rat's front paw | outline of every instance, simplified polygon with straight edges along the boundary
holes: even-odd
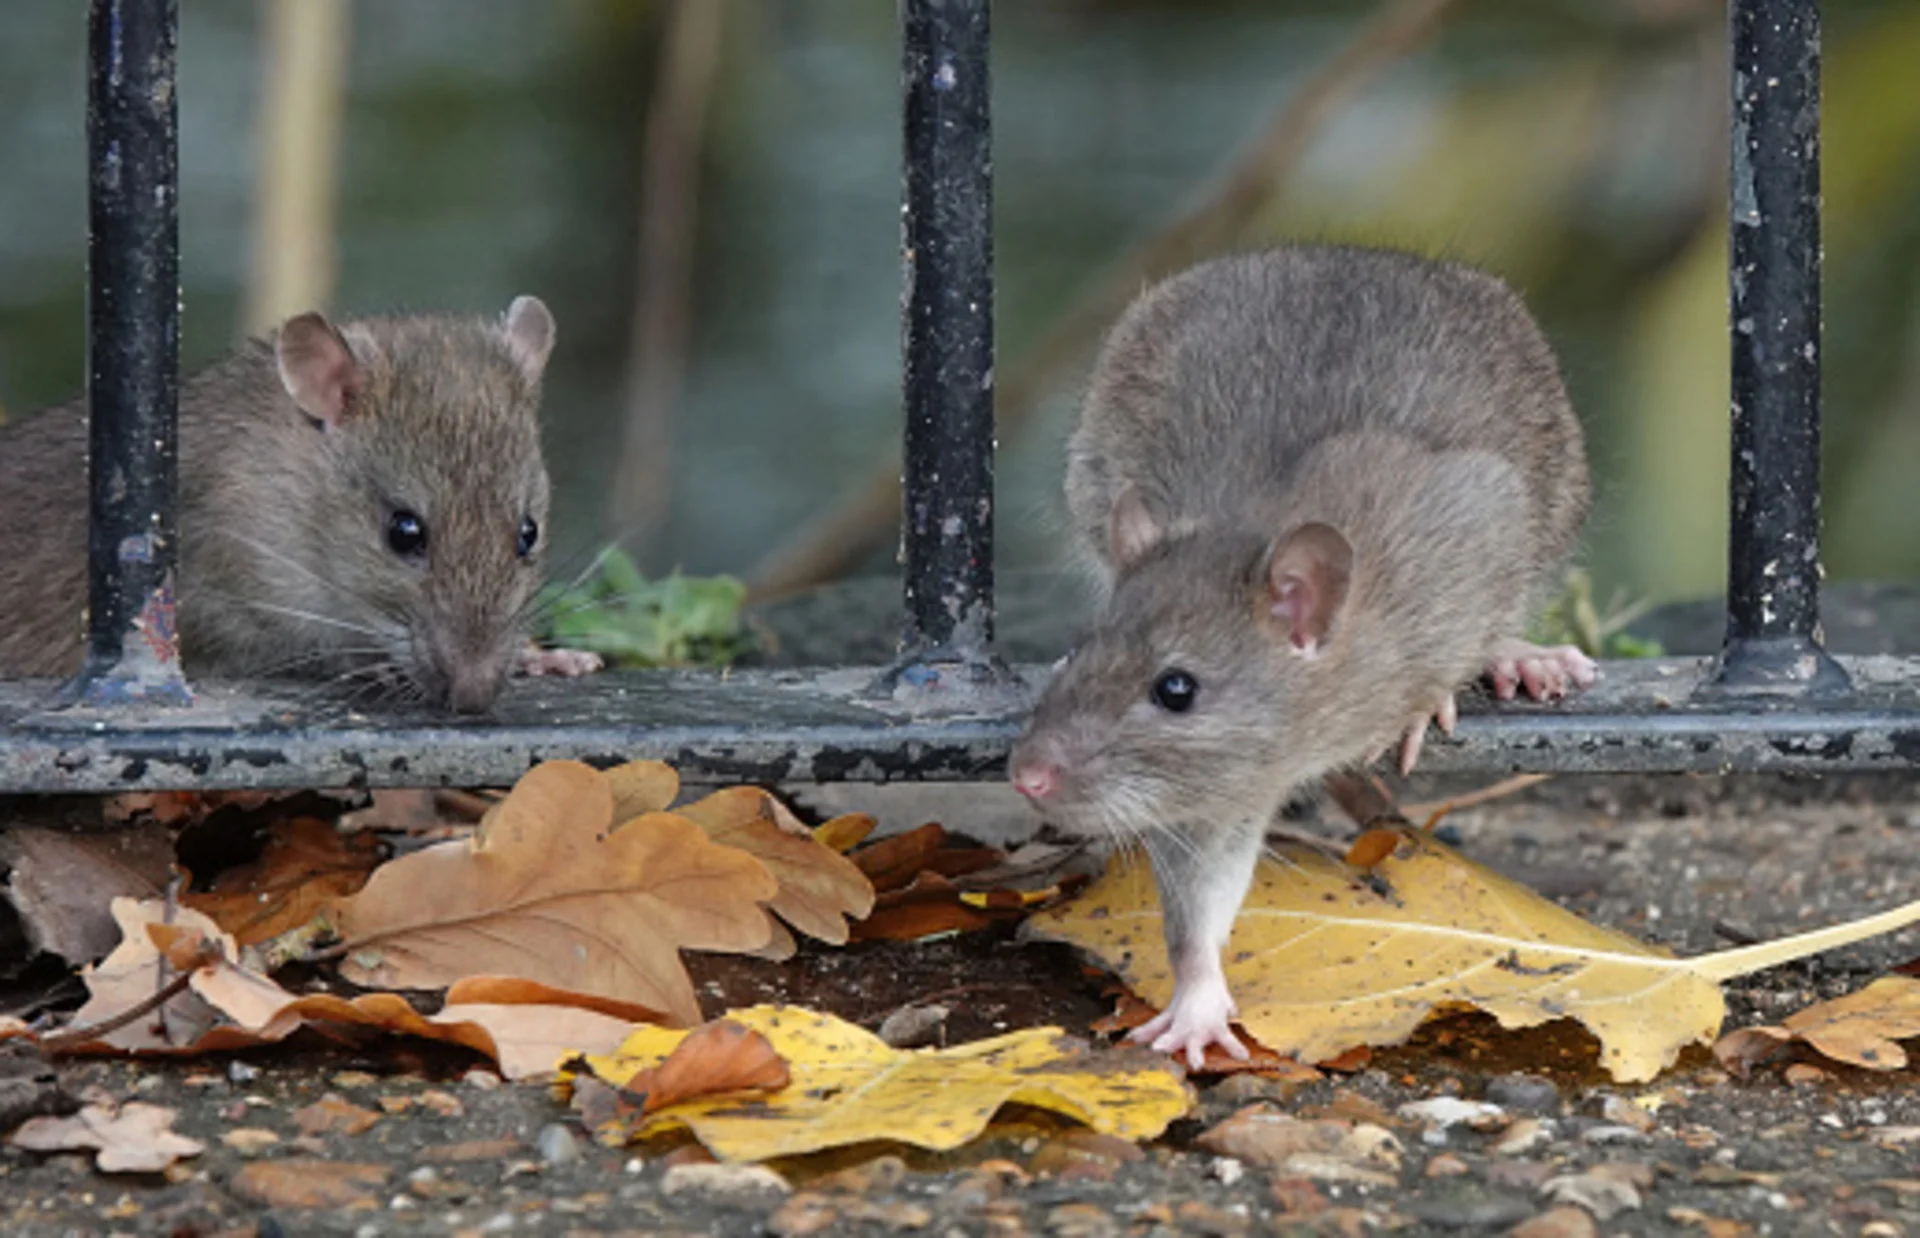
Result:
[[[1515,639],[1497,642],[1489,653],[1486,673],[1499,700],[1511,700],[1522,686],[1533,700],[1559,700],[1573,687],[1588,687],[1598,680],[1598,664],[1572,645],[1546,647]]]
[[[1250,1053],[1232,1032],[1230,1022],[1237,1009],[1223,980],[1209,984],[1190,987],[1176,986],[1176,991],[1167,1009],[1131,1033],[1130,1039],[1137,1043],[1147,1043],[1154,1051],[1184,1055],[1190,1069],[1199,1070],[1203,1065],[1207,1046],[1217,1044],[1236,1059],[1246,1060]]]
[[[563,649],[542,649],[530,643],[521,650],[515,666],[514,674],[530,677],[546,676],[577,677],[603,669],[604,663],[600,655],[587,651]]]

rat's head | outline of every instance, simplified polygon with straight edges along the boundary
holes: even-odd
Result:
[[[287,432],[312,435],[288,503],[298,502],[288,556],[298,558],[277,576],[297,601],[289,605],[327,625],[337,664],[396,669],[426,700],[466,713],[489,707],[519,652],[532,599],[543,579],[550,484],[541,453],[538,422],[540,379],[554,343],[555,323],[542,301],[523,295],[498,322],[421,317],[334,324],[312,312],[287,321],[274,341],[279,376],[308,422]]]
[[[1169,536],[1131,491],[1117,502],[1109,529],[1109,557],[1118,575],[1112,596],[1093,633],[1059,665],[1008,765],[1013,783],[1052,821],[1075,832],[1132,835],[1161,826],[1237,822],[1273,811],[1296,778],[1322,759],[1309,727],[1298,726],[1299,704],[1331,670],[1319,656],[1346,603],[1353,556],[1345,537],[1325,523],[1298,524],[1275,537],[1217,531]]]

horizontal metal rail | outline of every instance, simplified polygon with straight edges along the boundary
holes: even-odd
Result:
[[[878,667],[827,670],[633,673],[573,683],[517,684],[488,722],[425,715],[357,715],[300,697],[203,689],[193,709],[129,716],[120,711],[38,710],[33,685],[0,685],[0,786],[28,792],[95,792],[134,788],[507,785],[538,760],[570,756],[605,765],[642,756],[671,761],[688,780],[779,782],[997,779],[1028,702],[1016,694],[990,709],[932,714],[907,695],[877,698],[868,691]],[[1608,663],[1600,685],[1560,705],[1498,704],[1467,693],[1455,737],[1430,737],[1420,765],[1425,772],[1698,772],[1907,770],[1920,763],[1920,658],[1841,659],[1856,683],[1856,693],[1840,704],[1816,698],[1754,706],[1695,697],[1712,664],[1703,658]],[[1030,683],[1044,681],[1044,666],[1019,667]]]

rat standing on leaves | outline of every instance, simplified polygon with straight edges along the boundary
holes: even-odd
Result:
[[[1147,290],[1108,337],[1068,451],[1066,494],[1077,542],[1096,564],[1106,597],[1093,633],[1059,666],[1009,764],[1013,784],[1059,826],[1142,844],[1153,861],[1176,988],[1167,1009],[1134,1035],[1197,1066],[1210,1043],[1247,1055],[1228,1025],[1235,1011],[1220,959],[1273,816],[1293,791],[1335,769],[1370,760],[1398,742],[1402,769],[1411,769],[1430,719],[1451,730],[1455,690],[1484,671],[1498,695],[1554,699],[1595,679],[1595,665],[1572,647],[1542,649],[1517,639],[1529,610],[1573,546],[1590,497],[1583,439],[1548,344],[1516,295],[1492,275],[1388,251],[1300,246],[1208,262]]]
[[[181,384],[179,625],[188,672],[232,676],[284,674],[393,681],[436,705],[470,713],[488,708],[512,668],[576,672],[598,664],[590,655],[535,654],[524,645],[528,611],[543,577],[549,486],[537,425],[541,378],[556,337],[553,317],[538,298],[521,296],[497,322],[420,315],[333,323],[316,312],[300,315]],[[79,668],[87,583],[87,427],[84,404],[76,402],[0,429],[0,676],[69,676]]]

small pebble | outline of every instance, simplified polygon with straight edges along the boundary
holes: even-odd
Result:
[[[1508,1231],[1509,1238],[1596,1238],[1599,1230],[1593,1218],[1577,1207],[1559,1206],[1520,1223]]]
[[[784,1177],[763,1165],[706,1163],[683,1163],[671,1167],[661,1179],[660,1193],[669,1198],[681,1195],[697,1196],[719,1205],[743,1208],[767,1207],[791,1193],[792,1188]]]
[[[1534,1206],[1525,1198],[1501,1195],[1488,1195],[1456,1200],[1445,1200],[1415,1205],[1411,1210],[1414,1216],[1430,1225],[1448,1229],[1485,1233],[1523,1221],[1534,1214]]]
[[[549,1123],[541,1129],[536,1138],[536,1148],[542,1161],[549,1169],[577,1161],[582,1157],[578,1139],[567,1126],[557,1123]]]
[[[1490,1081],[1485,1088],[1485,1099],[1513,1112],[1538,1115],[1555,1113],[1560,1109],[1560,1091],[1552,1081],[1535,1076],[1517,1073],[1500,1076]]]
[[[500,1075],[490,1070],[476,1067],[466,1072],[461,1081],[465,1085],[481,1091],[492,1091],[502,1086],[503,1081]]]
[[[1462,1176],[1471,1173],[1471,1167],[1461,1158],[1450,1153],[1442,1153],[1429,1160],[1423,1171],[1425,1177],[1432,1179]]]

